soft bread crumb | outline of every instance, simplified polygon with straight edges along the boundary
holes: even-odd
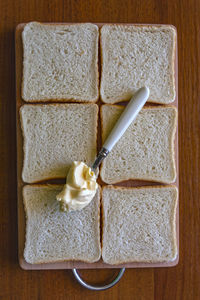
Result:
[[[24,139],[24,158],[22,176],[23,181],[29,183],[39,182],[46,179],[61,178],[66,178],[67,172],[70,166],[73,161],[82,161],[90,166],[94,160],[96,155],[97,126],[98,112],[98,106],[95,104],[70,104],[32,105],[28,104],[21,107],[20,111],[21,123]]]
[[[89,205],[80,211],[76,211],[68,213],[60,212],[58,200],[56,202],[56,196],[61,190],[63,186],[49,185],[32,186],[31,185],[23,187],[23,197],[27,220],[26,221],[26,240],[24,253],[25,261],[32,264],[56,262],[68,260],[78,260],[91,263],[99,260],[101,255],[100,238],[100,225],[99,216],[100,192],[98,188],[96,195]]]
[[[103,25],[100,32],[101,42],[102,64],[101,86],[100,91],[102,100],[106,103],[111,104],[125,100],[129,100],[132,94],[139,88],[145,85],[150,88],[150,97],[147,101],[159,103],[172,103],[175,99],[175,58],[176,32],[174,28],[168,25],[155,26],[147,25],[149,26],[141,25],[137,26],[133,25]]]
[[[176,173],[174,147],[174,141],[177,123],[177,111],[175,107],[154,107],[152,108],[144,108],[138,115],[121,138],[114,147],[102,164],[100,174],[103,181],[110,184],[130,179],[135,179],[162,182],[165,183],[173,183],[176,178]],[[101,110],[102,142],[104,142],[116,122],[123,111],[124,107],[120,106],[106,105],[102,105]]]
[[[22,98],[27,102],[38,101],[58,100],[62,101],[69,100],[81,102],[96,102],[99,94],[98,89],[98,43],[99,31],[97,26],[93,24],[57,25],[46,25],[35,22],[31,22],[26,25],[22,33],[24,57],[23,64]]]
[[[103,216],[103,240],[102,257],[104,261],[109,264],[117,264],[131,262],[169,262],[174,260],[177,256],[176,231],[175,223],[178,192],[177,188],[173,186],[163,187],[124,188],[107,186],[103,188],[102,196]]]

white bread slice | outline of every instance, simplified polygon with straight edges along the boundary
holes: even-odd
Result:
[[[176,178],[176,173],[174,147],[174,140],[177,123],[177,111],[175,107],[166,107],[161,106],[155,107],[143,108],[137,117],[114,147],[106,159],[103,161],[100,172],[101,177],[104,182],[111,184],[126,180],[132,179],[152,181],[167,183],[173,183]],[[123,106],[103,105],[101,109],[102,142],[104,142],[124,108]]]
[[[70,260],[77,260],[91,263],[99,260],[101,255],[100,234],[100,221],[99,217],[100,195],[100,191],[98,188],[96,195],[89,205],[80,211],[74,211],[69,213],[61,212],[59,209],[59,204],[55,197],[61,190],[63,186],[55,185],[28,185],[23,188],[23,196],[26,215],[26,240],[25,244],[24,257],[27,262],[32,264],[56,262]]]
[[[157,26],[151,25],[104,25],[101,29],[100,33],[102,62],[102,70],[100,94],[103,102],[112,104],[120,101],[129,100],[132,94],[139,88],[145,85],[150,88],[150,96],[148,101],[167,104],[175,101],[175,58],[176,36],[176,31],[173,26],[167,25],[161,25]]]
[[[128,188],[109,186],[103,187],[102,196],[103,218],[103,238],[102,257],[105,263],[112,264],[117,264],[131,262],[148,262],[152,263],[161,262],[169,262],[174,260],[177,256],[176,225],[176,209],[177,205],[178,191],[175,186]]]
[[[97,101],[99,95],[98,86],[98,45],[99,31],[97,26],[93,24],[55,25],[41,24],[36,22],[32,22],[25,25],[22,35],[23,43],[23,69],[22,98],[26,101],[30,102],[37,101],[43,101],[56,100],[63,101],[68,100],[82,102],[93,102]]]
[[[21,123],[24,139],[24,158],[22,176],[23,181],[29,183],[37,182],[48,179],[61,178],[65,178],[68,170],[72,162],[76,160],[85,162],[86,164],[91,165],[94,160],[96,155],[97,137],[97,130],[98,108],[97,104],[50,104],[46,105],[42,104],[36,104],[32,105],[28,104],[21,107],[20,111]]]

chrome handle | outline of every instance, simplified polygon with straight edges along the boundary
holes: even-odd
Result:
[[[111,283],[106,284],[102,286],[98,286],[89,284],[83,280],[80,276],[77,271],[78,270],[74,268],[72,271],[77,281],[84,287],[91,290],[100,291],[108,289],[112,287],[119,282],[119,281],[122,277],[125,271],[125,268],[122,268],[120,269],[118,274]]]

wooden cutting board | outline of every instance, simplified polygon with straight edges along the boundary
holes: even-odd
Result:
[[[17,122],[16,126],[17,134],[17,171],[18,193],[18,253],[19,263],[22,269],[29,270],[61,269],[70,269],[74,268],[81,269],[114,268],[120,268],[124,267],[129,268],[163,267],[168,267],[178,265],[179,255],[178,253],[176,260],[169,263],[130,263],[119,265],[112,265],[106,264],[101,260],[95,263],[87,263],[75,261],[69,261],[57,263],[39,264],[28,264],[24,259],[23,254],[25,242],[25,215],[22,196],[22,189],[25,184],[22,180],[21,176],[23,164],[23,142],[19,114],[19,110],[22,105],[25,104],[21,97],[22,70],[23,58],[23,51],[21,34],[25,25],[26,24],[19,24],[16,29],[15,40],[16,66],[16,118]],[[129,180],[116,185],[121,186],[142,186],[161,185],[154,182],[138,181]],[[178,110],[178,59],[177,46],[176,46],[175,69],[176,98],[173,104]],[[177,178],[174,184],[179,188],[179,174],[178,151],[178,123],[175,138],[175,150],[176,162]],[[179,204],[178,203],[176,214],[176,233],[178,250],[179,254]],[[64,183],[64,180],[52,180],[47,182],[50,183]],[[100,132],[98,132],[99,137],[98,140],[98,149],[100,149],[101,143]],[[99,100],[97,104],[101,107],[102,102]],[[101,185],[104,183],[99,180],[99,184]],[[104,24],[96,24],[100,27]],[[72,23],[63,23],[67,25]],[[147,104],[153,106],[156,104],[151,104]],[[151,25],[150,23],[145,25]],[[42,183],[47,183],[46,181]]]

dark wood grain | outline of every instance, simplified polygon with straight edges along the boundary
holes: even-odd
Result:
[[[200,0],[176,0],[162,1],[158,0],[136,1],[129,0],[95,1],[89,0],[77,1],[13,0],[0,0],[0,7],[0,233],[1,237],[0,248],[0,299],[79,299],[83,298],[88,299],[146,299],[150,300],[173,299],[200,299],[200,203],[199,199],[200,191],[199,179],[200,161],[200,142],[199,138],[200,126],[200,45],[200,23],[199,19],[200,11]],[[179,148],[180,170],[180,258],[178,266],[168,269],[131,269],[126,271],[120,283],[111,289],[104,292],[92,292],[84,289],[76,283],[70,271],[22,271],[18,265],[17,256],[17,232],[16,165],[15,98],[14,28],[18,23],[27,22],[33,20],[48,22],[83,22],[87,21],[94,22],[163,23],[174,24],[178,30],[179,62]],[[85,270],[81,273],[92,282],[102,281],[112,275],[111,270]]]

